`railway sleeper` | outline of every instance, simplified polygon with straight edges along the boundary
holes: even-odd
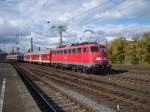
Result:
[[[70,100],[68,99],[63,99],[65,100],[55,101],[57,103],[70,103]]]
[[[68,106],[72,106],[76,103],[71,102],[73,103],[64,103],[62,104],[58,103],[59,106],[64,108],[64,107]]]
[[[72,107],[67,107],[63,108],[63,110],[67,111],[71,110],[69,111],[73,110],[71,111],[79,109],[80,111],[80,106],[74,106]]]

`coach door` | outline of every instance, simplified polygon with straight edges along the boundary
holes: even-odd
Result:
[[[89,48],[87,47],[83,49],[83,60],[84,64],[88,63],[89,59],[89,54],[88,56],[89,50]]]

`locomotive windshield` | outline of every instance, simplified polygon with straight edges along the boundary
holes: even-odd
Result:
[[[91,52],[99,52],[99,51],[98,47],[92,46],[91,48]]]

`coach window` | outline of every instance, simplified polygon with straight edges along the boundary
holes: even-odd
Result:
[[[76,49],[74,48],[72,51],[72,53],[76,53]]]
[[[77,53],[81,53],[81,48],[77,48]]]
[[[42,54],[42,58],[47,58],[48,56],[48,54]]]
[[[39,55],[35,55],[35,58],[39,58]]]

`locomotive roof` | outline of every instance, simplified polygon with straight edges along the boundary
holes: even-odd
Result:
[[[40,54],[50,53],[52,51],[50,50],[46,50],[42,51],[39,51]]]
[[[55,50],[68,48],[73,48],[85,46],[89,46],[96,45],[101,45],[99,43],[93,42],[86,42],[82,43],[77,43],[66,46],[58,47],[56,49],[52,49]]]
[[[66,45],[61,47],[57,47],[53,49],[49,50],[40,51],[34,52],[29,52],[24,54],[27,55],[32,54],[30,55],[35,54],[43,54],[48,53],[55,50],[59,50],[63,49],[74,48],[85,46],[88,46],[97,45],[95,46],[99,45],[104,46],[96,42],[84,42],[82,43],[76,43],[66,46]]]

